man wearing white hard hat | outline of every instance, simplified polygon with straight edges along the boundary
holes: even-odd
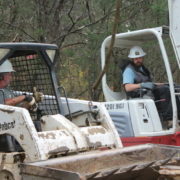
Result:
[[[123,84],[127,92],[131,92],[135,90],[136,89],[146,89],[151,90],[155,101],[158,100],[165,99],[165,101],[159,102],[162,112],[163,120],[166,121],[172,120],[172,106],[170,93],[169,86],[165,85],[165,83],[154,83],[153,81],[153,77],[151,73],[147,67],[143,65],[144,57],[146,54],[140,46],[133,46],[130,50],[128,57],[132,59],[131,63],[126,67],[123,73]],[[180,103],[178,99],[177,98],[178,107],[180,107]],[[180,119],[180,109],[178,109],[178,115]]]
[[[34,97],[29,95],[24,94],[20,96],[16,97],[14,95],[10,88],[8,87],[12,79],[12,73],[15,72],[15,71],[12,66],[11,62],[8,60],[6,60],[0,67],[0,89],[3,90],[5,96],[5,100],[4,104],[12,106],[16,106],[20,104],[21,107],[28,109],[33,108],[33,110],[35,110],[37,109],[37,105]],[[37,95],[40,100],[39,102],[43,101],[42,100],[42,94],[37,94]],[[2,100],[2,97],[1,98]]]
[[[142,49],[140,46],[133,46],[130,50],[128,57],[132,59],[132,63],[126,67],[126,68],[123,74],[123,83],[125,86],[126,91],[132,91],[136,89],[143,88],[153,89],[157,86],[154,82],[153,84],[153,77],[149,70],[143,64],[143,58],[146,54]]]

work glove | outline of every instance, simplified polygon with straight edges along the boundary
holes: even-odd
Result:
[[[23,94],[26,96],[24,100],[25,101],[28,103],[33,111],[37,111],[38,105],[36,102],[34,97],[29,95]]]
[[[38,103],[43,101],[43,93],[39,92],[36,92],[36,87],[34,87],[33,90],[33,97],[34,97],[36,102]]]
[[[141,83],[140,86],[142,88],[154,90],[155,89],[157,85],[155,83],[151,82],[144,82],[146,83]]]

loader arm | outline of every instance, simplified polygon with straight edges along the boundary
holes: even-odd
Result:
[[[91,149],[91,148],[96,149],[105,147],[108,148],[116,148],[121,147],[121,144],[117,134],[113,133],[112,130],[116,131],[114,127],[114,129],[106,123],[106,127],[100,126],[84,127],[80,128],[71,122],[63,116],[59,114],[55,115],[42,116],[42,132],[37,132],[34,125],[29,113],[26,109],[15,107],[0,105],[0,116],[7,120],[3,122],[1,120],[1,129],[0,134],[8,134],[14,137],[25,151],[28,157],[27,161],[34,161],[45,160],[49,158],[54,155],[65,153],[76,153],[80,151],[87,151]],[[105,121],[109,121],[107,118]]]

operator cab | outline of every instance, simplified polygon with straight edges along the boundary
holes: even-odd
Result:
[[[129,32],[125,33],[117,34],[115,39],[114,48],[125,48],[129,50],[132,47],[136,45],[140,45],[146,43],[144,42],[158,41],[157,36],[159,36],[165,39],[169,37],[169,28],[164,26],[162,27],[154,28],[141,30]],[[102,84],[103,90],[105,97],[106,101],[122,100],[122,99],[126,98],[126,93],[124,92],[114,92],[108,87],[106,79],[106,74],[105,74],[102,79]],[[111,36],[110,36],[106,38],[102,44],[101,49],[101,65],[103,69],[105,62],[105,55],[106,49],[109,45],[111,40]],[[125,68],[128,62],[123,62],[125,63],[120,62],[123,64],[122,66],[120,65],[121,70]],[[121,61],[127,61],[129,60],[123,59]]]
[[[113,147],[112,142],[114,142],[113,137],[117,136],[116,139],[118,139],[117,132],[113,132],[114,136],[111,135],[108,129],[114,123],[110,122],[110,117],[103,105],[101,108],[100,103],[86,101],[82,100],[70,99],[67,98],[65,88],[63,87],[59,87],[55,75],[55,64],[58,58],[59,49],[58,46],[52,44],[30,43],[0,43],[0,65],[8,59],[12,64],[14,71],[12,80],[10,83],[10,88],[15,96],[19,96],[25,93],[32,96],[33,88],[36,87],[37,91],[43,93],[43,102],[38,104],[39,109],[36,112],[29,110],[29,114],[26,110],[19,107],[13,107],[1,105],[0,109],[1,109],[0,113],[3,117],[0,120],[0,151],[10,152],[17,151],[16,144],[16,139],[24,149],[27,148],[18,138],[25,135],[21,131],[17,132],[15,136],[14,132],[19,125],[26,129],[31,128],[28,131],[33,137],[36,136],[44,142],[45,142],[49,149],[48,143],[55,145],[52,141],[57,142],[54,138],[49,138],[48,131],[56,131],[61,130],[64,137],[74,141],[71,142],[62,139],[63,143],[67,144],[67,147],[80,142],[82,147],[80,151],[84,151],[84,149],[104,147],[110,146]],[[74,127],[72,133],[77,132],[78,136],[72,135],[76,140],[72,139],[66,132],[71,133],[70,127]],[[94,128],[94,129],[98,128],[97,133],[92,133],[84,132]],[[88,142],[93,141],[90,145],[86,142],[84,137],[82,134],[86,135],[86,139],[89,138]],[[20,115],[22,111],[27,115],[23,116],[18,117],[16,110]],[[64,96],[62,99],[60,95],[60,90],[64,90]],[[19,119],[27,121],[21,124]],[[75,147],[78,148],[75,144],[72,151],[75,151]],[[60,137],[61,133],[55,132]],[[105,142],[103,136],[107,136]],[[62,140],[57,139],[58,143]],[[78,131],[80,127],[82,131]],[[94,137],[98,135],[98,139]],[[102,139],[103,142],[99,143]],[[47,133],[47,136],[43,135]],[[3,91],[1,91],[2,95]],[[42,130],[42,132],[38,132]]]
[[[57,84],[56,79],[54,75],[54,65],[56,61],[58,54],[58,48],[56,45],[36,43],[0,43],[0,65],[8,59],[12,64],[16,72],[13,75],[13,79],[11,82],[10,87],[13,92],[14,96],[19,96],[24,93],[32,95],[33,87],[37,87],[38,91],[45,93],[44,102],[38,104],[39,108],[37,112],[29,111],[32,118],[37,131],[41,131],[41,126],[40,119],[42,115],[49,114],[56,114],[63,113],[60,100],[60,95]],[[16,151],[22,151],[17,142],[12,136],[8,135],[1,135],[0,140],[1,146],[0,151],[9,151],[7,152]],[[3,128],[7,128],[6,122],[3,123],[5,124],[1,124],[1,131]],[[5,97],[2,89],[1,91],[1,97]]]
[[[54,66],[56,62],[58,54],[58,48],[56,45],[36,43],[0,43],[0,48],[1,56],[0,65],[7,59],[9,59],[13,66],[16,72],[12,74],[14,75],[10,85],[16,97],[23,94],[23,93],[32,94],[33,87],[36,87],[39,92],[44,92],[42,93],[47,95],[44,99],[44,103],[39,103],[39,106],[43,106],[43,104],[49,105],[43,107],[42,114],[56,114],[58,113],[63,114],[63,111],[61,105],[60,99],[60,95],[57,84],[56,79],[54,75]],[[34,121],[38,116],[31,112]]]
[[[106,102],[104,103],[116,125],[120,136],[123,137],[151,136],[159,134],[165,135],[166,134],[163,128],[163,122],[161,122],[161,116],[158,112],[155,103],[152,99],[143,99],[141,94],[145,93],[140,92],[140,97],[130,98],[127,92],[123,91],[119,92],[115,92],[108,86],[107,81],[107,75],[105,74],[102,79],[102,85],[105,98]],[[166,71],[167,75],[167,81],[169,84],[173,109],[173,127],[165,131],[169,133],[174,133],[177,120],[177,110],[175,96],[179,95],[179,93],[175,93],[173,80],[169,62],[165,47],[164,41],[169,38],[169,27],[165,26],[160,27],[145,29],[129,32],[124,33],[116,34],[114,46],[115,49],[121,48],[124,50],[125,48],[129,52],[130,48],[136,45],[144,46],[145,44],[157,42],[160,48],[161,54],[164,61]],[[101,48],[101,63],[103,68],[105,64],[105,58],[106,50],[110,44],[111,36],[108,36],[103,42]],[[121,61],[125,61],[120,66],[121,75],[129,60],[124,58],[123,56]],[[118,108],[120,103],[122,108]],[[130,126],[127,124],[131,124],[131,128],[129,129]],[[117,118],[118,115],[121,118]],[[116,114],[119,113],[119,115]]]

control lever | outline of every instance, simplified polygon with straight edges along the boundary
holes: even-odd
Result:
[[[90,107],[90,112],[91,112],[94,119],[96,119],[97,115],[99,111],[99,109],[96,105],[94,106],[90,106],[89,109]]]
[[[40,121],[40,120],[42,116],[43,107],[39,106],[37,110],[37,117],[36,121]]]
[[[40,105],[37,110],[37,119],[33,121],[34,124],[37,131],[38,132],[42,132],[41,123],[40,118],[41,120],[42,114],[43,109]]]
[[[155,103],[158,102],[166,101],[166,99],[163,99],[155,101]]]

